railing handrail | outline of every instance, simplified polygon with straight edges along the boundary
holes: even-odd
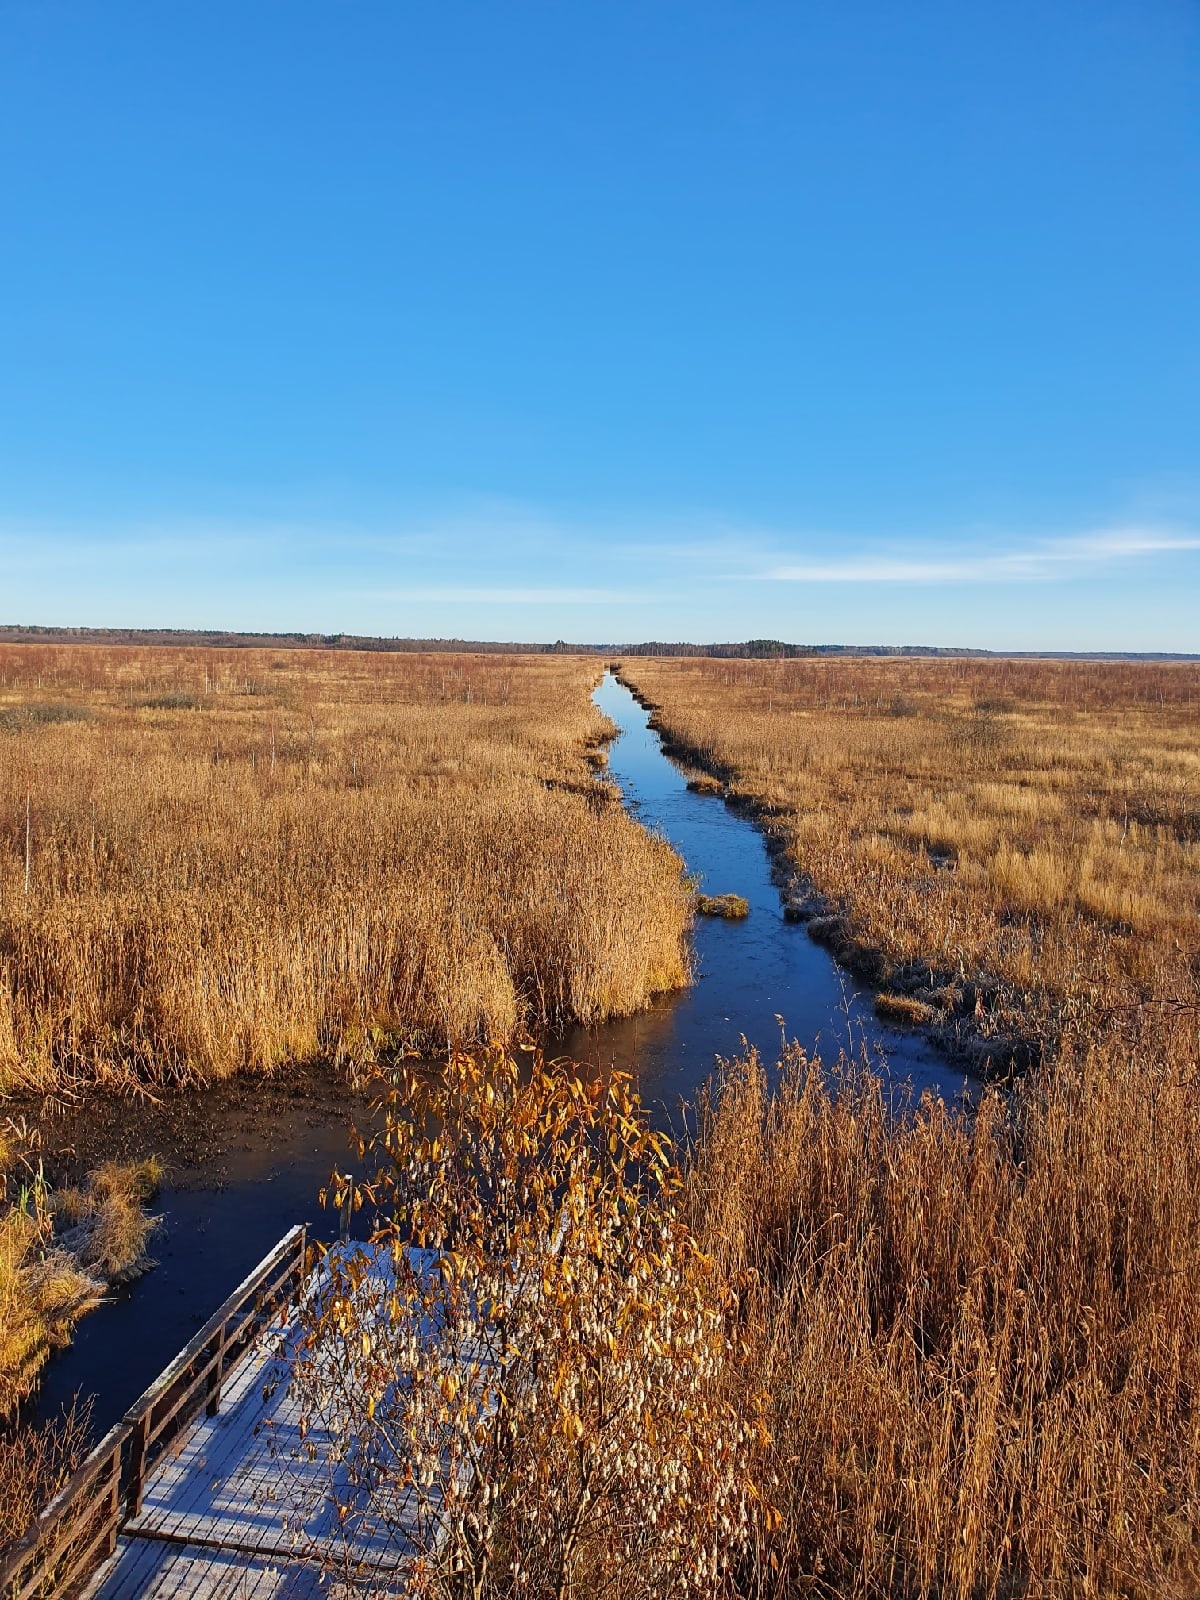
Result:
[[[95,1556],[106,1537],[109,1551],[128,1515],[121,1507],[140,1503],[148,1446],[196,1400],[184,1417],[184,1427],[203,1409],[205,1397],[195,1400],[203,1378],[216,1371],[214,1394],[218,1394],[226,1344],[222,1339],[220,1352],[175,1400],[175,1409],[151,1427],[153,1411],[234,1318],[291,1255],[296,1255],[294,1292],[284,1292],[293,1274],[288,1268],[270,1285],[271,1306],[290,1303],[302,1290],[307,1235],[305,1225],[296,1225],[273,1247],[97,1445],[0,1562],[0,1600],[31,1596],[47,1574],[27,1571],[57,1533],[59,1542],[42,1557],[56,1559],[82,1531],[91,1543],[76,1545],[72,1571],[76,1575],[85,1555]],[[112,1470],[112,1506],[107,1524],[96,1521],[102,1500],[86,1504],[80,1527],[71,1527],[69,1514],[107,1466]]]
[[[188,1366],[209,1342],[252,1295],[274,1266],[282,1260],[305,1235],[304,1225],[295,1225],[242,1281],[226,1300],[126,1412],[123,1419],[126,1424],[133,1424],[166,1393]]]
[[[14,1581],[22,1565],[31,1557],[46,1534],[56,1525],[98,1474],[101,1467],[111,1461],[113,1455],[123,1447],[131,1431],[128,1424],[123,1421],[114,1425],[89,1454],[79,1468],[45,1506],[29,1529],[19,1538],[0,1563],[0,1593]]]

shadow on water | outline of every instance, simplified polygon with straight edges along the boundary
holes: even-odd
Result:
[[[744,1037],[772,1060],[781,1044],[780,1016],[789,1037],[829,1059],[866,1048],[894,1077],[953,1098],[969,1083],[920,1036],[883,1026],[871,1011],[871,996],[796,924],[785,922],[764,838],[755,825],[716,797],[692,793],[629,691],[607,674],[594,700],[621,731],[609,750],[609,770],[637,819],[666,836],[708,893],[735,892],[749,900],[750,914],[743,923],[699,918],[695,929],[695,982],[688,991],[664,998],[639,1016],[564,1033],[547,1046],[601,1069],[616,1065],[636,1070],[642,1094],[658,1118],[678,1125],[679,1101],[691,1098],[720,1057],[736,1055]],[[332,1237],[335,1224],[316,1199],[332,1170],[352,1165],[348,1123],[356,1114],[346,1091],[326,1080],[319,1092],[290,1099],[285,1088],[241,1082],[187,1097],[187,1116],[210,1132],[209,1154],[183,1156],[159,1199],[166,1225],[154,1248],[159,1266],[80,1324],[73,1345],[50,1361],[35,1411],[51,1416],[76,1393],[95,1395],[94,1426],[101,1432],[116,1421],[272,1245],[297,1221],[307,1221],[317,1237]],[[121,1108],[127,1124],[121,1153],[133,1155],[162,1147],[153,1121],[136,1108]]]

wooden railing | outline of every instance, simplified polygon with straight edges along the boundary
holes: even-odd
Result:
[[[64,1594],[114,1548],[122,1524],[139,1513],[147,1477],[167,1447],[183,1437],[202,1411],[216,1414],[225,1377],[279,1312],[298,1297],[305,1277],[306,1229],[297,1225],[265,1257],[96,1448],[0,1564],[0,1600],[26,1600]]]

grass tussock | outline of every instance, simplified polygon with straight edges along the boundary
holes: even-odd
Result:
[[[162,649],[8,646],[0,655],[0,1089],[48,1090],[65,1084],[193,1081],[320,1056],[364,1062],[390,1041],[438,1049],[450,1042],[508,1037],[521,1027],[628,1014],[686,980],[690,899],[677,857],[633,822],[595,770],[607,728],[587,697],[598,667],[584,659]]]
[[[22,1401],[31,1393],[50,1350],[68,1343],[77,1319],[96,1304],[104,1288],[54,1236],[53,1218],[39,1164],[34,1159],[34,1139],[24,1126],[10,1121],[0,1131],[0,1428],[4,1427]]]
[[[156,1157],[130,1164],[107,1163],[92,1174],[82,1188],[50,1192],[42,1177],[33,1134],[12,1121],[0,1131],[0,1436],[19,1406],[34,1390],[42,1367],[52,1351],[69,1343],[78,1319],[96,1306],[108,1289],[125,1284],[153,1265],[145,1246],[160,1222],[143,1210],[156,1193],[164,1171]]]
[[[756,1470],[769,1507],[742,1567],[741,1592],[763,1597],[805,1594],[894,1600],[1125,1596],[1135,1600],[1195,1595],[1200,1584],[1200,1295],[1200,1114],[1187,1050],[1062,1058],[1053,1074],[1035,1073],[1008,1100],[991,1090],[971,1120],[930,1099],[896,1120],[877,1076],[847,1070],[831,1079],[800,1055],[791,1056],[773,1093],[756,1059],[734,1064],[706,1111],[689,1178],[693,1224],[740,1297],[739,1327],[752,1352],[741,1378],[769,1396],[771,1439]]]
[[[52,1350],[69,1343],[76,1321],[99,1302],[104,1286],[80,1267],[74,1255],[54,1245],[47,1221],[37,1213],[15,1207],[0,1215],[0,1415],[8,1415],[33,1390],[41,1369]]]
[[[882,992],[874,997],[874,1009],[881,1018],[887,1021],[907,1026],[922,1026],[935,1020],[938,1014],[936,1007],[911,995]]]
[[[722,795],[725,787],[721,780],[709,774],[699,773],[687,779],[687,789],[692,792],[707,795]]]
[[[84,1188],[55,1191],[48,1201],[57,1226],[59,1247],[70,1252],[85,1271],[112,1286],[125,1285],[143,1274],[155,1264],[148,1252],[148,1241],[161,1225],[161,1219],[146,1213],[145,1206],[155,1198],[163,1175],[162,1162],[153,1157],[133,1163],[107,1162],[91,1174]]]
[[[694,903],[695,910],[698,915],[729,920],[742,920],[748,917],[750,908],[748,901],[745,897],[732,893],[713,895],[697,894]]]

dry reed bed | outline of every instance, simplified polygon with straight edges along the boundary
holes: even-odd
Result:
[[[0,1088],[46,1090],[74,1082],[192,1081],[318,1055],[369,1058],[385,1038],[429,1046],[510,1035],[516,1027],[629,1013],[686,978],[690,908],[677,857],[631,821],[589,765],[606,732],[588,697],[597,665],[583,659],[13,646],[0,649]]]
[[[1197,1030],[1197,910],[1200,906],[1200,670],[1190,667],[906,661],[633,662],[623,674],[654,704],[667,735],[782,830],[791,860],[897,981],[923,966],[948,991],[941,1004],[983,1031],[1028,1030],[1052,1045],[1045,1061],[1005,1096],[990,1090],[972,1118],[931,1099],[897,1120],[872,1074],[825,1076],[796,1057],[771,1088],[755,1062],[735,1066],[703,1122],[691,1177],[692,1218],[737,1291],[750,1354],[740,1381],[767,1390],[773,1438],[757,1469],[780,1518],[764,1518],[742,1576],[754,1596],[923,1597],[1179,1597],[1200,1593],[1200,1048]]]
[[[1154,1051],[1098,1060],[1064,1059],[1025,1080],[1010,1104],[991,1090],[971,1123],[929,1098],[908,1121],[893,1119],[879,1079],[868,1073],[833,1077],[793,1057],[772,1093],[757,1062],[735,1065],[705,1123],[690,1181],[694,1224],[740,1294],[740,1326],[748,1346],[737,1380],[768,1399],[770,1441],[756,1468],[763,1497],[780,1515],[763,1519],[742,1571],[741,1592],[761,1597],[806,1594],[896,1600],[1127,1596],[1132,1600],[1194,1596],[1200,1584],[1200,1118],[1194,1066]]]
[[[921,984],[942,1011],[971,1012],[970,1025],[988,1035],[1015,1029],[1052,1040],[1072,1017],[1098,1018],[1152,1000],[1195,1002],[1198,993],[1197,920],[1200,915],[1200,667],[1189,665],[853,659],[774,662],[629,659],[622,674],[654,707],[664,733],[701,765],[728,778],[731,794],[775,815],[793,865],[848,922],[851,936],[882,954],[878,978],[911,990]]]

